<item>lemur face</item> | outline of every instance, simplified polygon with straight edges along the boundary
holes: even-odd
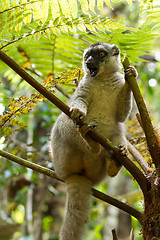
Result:
[[[109,67],[109,61],[113,66],[116,60],[119,65],[119,57],[120,53],[119,49],[116,45],[112,45],[105,43],[97,43],[93,44],[84,51],[83,59],[83,63],[84,71],[89,72],[92,77],[96,76],[99,72],[103,71],[103,72],[107,71],[107,67]]]

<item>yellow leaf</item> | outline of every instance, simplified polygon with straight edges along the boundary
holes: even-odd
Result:
[[[23,66],[23,68],[27,68],[30,64],[30,62],[26,62]]]
[[[11,127],[5,127],[3,130],[4,134],[9,135],[10,135],[14,132],[13,131]]]

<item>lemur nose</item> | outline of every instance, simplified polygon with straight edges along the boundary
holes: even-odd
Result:
[[[86,62],[87,66],[87,67],[93,65],[94,63],[94,59],[91,55],[87,60]]]

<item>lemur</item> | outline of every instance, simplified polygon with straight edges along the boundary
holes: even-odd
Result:
[[[93,185],[97,184],[108,175],[112,177],[118,173],[121,167],[111,155],[111,153],[105,149],[86,134],[90,126],[85,125],[78,129],[75,123],[80,119],[87,123],[95,123],[97,131],[112,142],[115,146],[124,145],[127,149],[127,144],[125,136],[125,122],[131,110],[132,100],[132,94],[127,82],[125,81],[124,74],[120,74],[121,68],[120,51],[117,46],[102,42],[93,44],[84,50],[83,59],[83,67],[84,75],[72,97],[69,105],[70,109],[71,119],[63,113],[61,113],[54,125],[51,134],[50,149],[54,168],[58,177],[66,183],[67,189],[67,206],[65,218],[60,233],[60,240],[81,240],[83,236],[85,225],[89,214],[91,189]],[[132,68],[129,73],[132,74]]]

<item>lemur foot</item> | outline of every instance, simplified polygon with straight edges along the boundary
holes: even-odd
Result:
[[[83,111],[76,107],[71,107],[69,111],[70,111],[70,114],[71,118],[75,124],[79,125],[79,121],[80,121],[81,119],[82,121],[85,116],[86,115]]]
[[[78,130],[83,139],[85,140],[89,148],[92,152],[96,154],[99,153],[100,149],[100,144],[93,140],[88,136],[85,134],[89,133],[87,132],[95,128],[97,125],[93,123],[88,123],[90,124],[85,124],[80,127],[79,128]]]
[[[122,144],[120,146],[119,144],[119,149],[120,153],[124,156],[128,156],[129,153],[126,147]]]
[[[133,66],[128,66],[126,70],[125,69],[125,73],[128,77],[133,76],[136,78],[138,77],[138,73],[135,67]]]
[[[122,165],[115,160],[111,158],[107,159],[106,167],[107,173],[110,177],[113,177],[117,175],[120,170],[122,166]]]

